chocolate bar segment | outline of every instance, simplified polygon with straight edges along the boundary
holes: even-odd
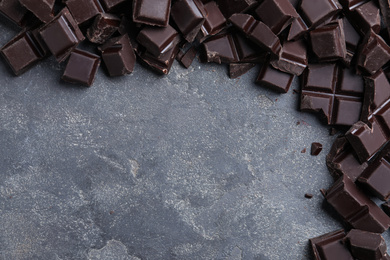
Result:
[[[302,37],[309,29],[307,25],[305,23],[303,19],[299,16],[292,21],[288,36],[287,40],[290,41],[296,40]]]
[[[239,62],[246,63],[255,63],[264,62],[268,56],[268,52],[258,47],[258,45],[246,38],[240,33],[233,33],[233,38],[235,45],[239,58]]]
[[[315,142],[313,142],[311,146],[311,155],[315,156],[319,155],[320,151],[321,152],[323,147],[321,143]]]
[[[103,4],[106,11],[109,12],[119,9],[121,6],[127,2],[129,1],[125,0],[97,0],[99,1]],[[135,2],[136,0],[132,1]],[[161,0],[162,3],[163,0]]]
[[[133,0],[133,21],[137,23],[147,24],[148,25],[164,27],[168,25],[171,6],[171,0]]]
[[[388,0],[378,0],[383,21],[384,24],[388,34],[389,37],[390,35],[390,4]]]
[[[118,29],[120,25],[121,21],[121,19],[115,15],[103,13],[97,15],[91,27],[88,28],[86,35],[89,41],[90,41],[97,44],[102,44],[108,40]]]
[[[246,12],[257,5],[259,3],[255,0],[216,0],[219,7],[225,18],[229,18],[232,15],[236,13],[242,13]]]
[[[372,201],[360,190],[356,186],[347,176],[343,176],[338,179],[331,188],[323,193],[328,203],[342,216],[344,220],[354,228],[377,233],[382,233],[388,229],[390,225],[390,218]]]
[[[1,1],[0,2],[0,14],[1,14],[16,24],[21,27],[25,24],[26,18],[26,16],[28,12],[28,10],[20,4],[19,0],[3,0]]]
[[[95,16],[104,12],[99,0],[67,0],[66,4],[69,10],[73,16],[76,22],[80,25],[87,22],[95,17]]]
[[[327,20],[332,17],[337,13],[341,11],[341,6],[337,0],[319,0],[315,1],[311,0],[302,0],[300,7],[300,14],[304,21],[306,25],[310,28],[314,28],[319,25],[323,23]]]
[[[311,246],[316,260],[332,260],[336,259],[341,260],[354,260],[354,259],[346,246],[344,245],[343,240],[345,237],[345,231],[341,229],[336,231],[325,234],[315,238],[310,239]]]
[[[156,57],[150,53],[145,50],[139,52],[139,56],[143,62],[149,66],[154,70],[159,73],[167,75],[169,72],[175,59],[179,49],[178,44],[175,45],[175,46],[162,55],[158,57]]]
[[[263,86],[278,92],[281,93],[287,93],[291,85],[294,77],[295,76],[275,69],[268,63],[264,63],[262,67],[260,72],[256,80],[256,84]]]
[[[197,53],[197,49],[193,46],[188,49],[189,50],[184,51],[180,50],[176,58],[185,68],[189,68],[195,58]],[[179,56],[180,53],[180,58]]]
[[[350,66],[357,52],[359,43],[361,38],[359,34],[354,28],[345,16],[342,20],[343,20],[343,25],[346,44],[346,55],[343,61],[346,66]]]
[[[220,32],[226,25],[226,20],[225,18],[219,9],[215,1],[212,1],[205,4],[204,3],[204,8],[205,12],[209,15],[207,15],[198,35],[197,36],[197,40],[198,38],[199,42],[203,42],[208,36],[214,35]]]
[[[379,34],[381,27],[380,11],[376,4],[372,1],[368,1],[368,2],[358,6],[351,11],[345,13],[351,22],[353,21],[353,26],[363,35],[367,34],[371,30],[377,34]]]
[[[64,72],[62,79],[67,82],[77,84],[82,84],[88,86],[92,85],[98,68],[100,64],[100,57],[89,52],[84,51],[76,49],[71,53]]]
[[[356,259],[365,260],[369,260],[373,259],[377,260],[381,260],[386,254],[387,247],[384,238],[379,234],[360,230],[356,229],[352,229],[348,233],[344,239],[347,245],[350,249],[351,253]]]
[[[169,25],[166,27],[161,28],[159,27],[154,27],[148,26],[143,28],[139,33],[137,37],[137,41],[146,48],[146,50],[156,57],[166,52],[171,48],[172,48],[180,41],[180,37],[178,37],[178,32]]]
[[[53,14],[53,10],[55,2],[55,0],[19,0],[20,4],[30,11],[40,20],[45,23],[51,21],[54,16]]]
[[[297,41],[289,42],[284,42],[281,50],[279,54],[279,58],[271,60],[271,65],[275,68],[288,73],[293,74],[298,76],[301,75],[306,68],[308,64],[307,51],[305,42],[302,39]]]
[[[202,46],[204,51],[205,58],[202,58],[208,62],[212,62],[220,64],[223,63],[227,63],[238,62],[239,58],[232,35],[230,34],[221,34],[212,37],[203,42]]]

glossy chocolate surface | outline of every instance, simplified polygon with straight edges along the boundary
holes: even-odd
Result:
[[[108,40],[119,28],[121,21],[121,20],[118,16],[110,14],[102,13],[103,14],[98,14],[94,20],[93,24],[89,27],[87,31],[86,36],[88,39],[90,41],[97,44],[102,44]]]
[[[139,23],[155,26],[159,26],[164,27],[168,25],[171,6],[171,0],[133,0],[133,21]]]
[[[53,14],[53,10],[55,2],[55,0],[19,0],[20,4],[30,11],[39,19],[43,22],[46,23],[50,21],[54,16]]]

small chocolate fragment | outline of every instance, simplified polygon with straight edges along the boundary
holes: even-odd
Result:
[[[236,13],[243,13],[249,10],[255,6],[259,3],[255,0],[216,0],[219,7],[224,16],[227,18]]]
[[[136,60],[136,57],[128,36],[129,35],[123,35],[118,37],[110,39],[103,45],[98,48],[102,54],[102,58],[107,68],[109,75],[113,77],[122,75],[129,74],[133,71]]]
[[[279,58],[271,61],[271,65],[275,68],[288,73],[293,74],[298,76],[302,74],[308,64],[307,56],[307,52],[305,43],[302,39],[298,41],[290,42],[284,42],[281,50],[279,54]]]
[[[97,15],[91,27],[88,28],[86,36],[87,36],[88,40],[94,43],[98,44],[102,44],[108,40],[118,29],[122,20],[115,15],[103,13]]]
[[[383,39],[383,38],[378,35],[374,32],[370,31],[366,36],[360,46],[360,50],[358,56],[357,63],[358,69],[362,71],[370,74],[374,74],[384,65],[390,60],[390,48]]]
[[[205,4],[204,5],[204,9],[208,15],[205,18],[205,20],[198,35],[197,36],[197,40],[198,38],[199,42],[203,42],[208,36],[214,35],[220,32],[226,25],[226,20],[225,18],[219,9],[215,1],[212,1]]]
[[[379,34],[381,27],[380,10],[373,1],[369,1],[357,7],[351,11],[346,13],[347,16],[352,23],[359,32],[363,35],[367,34],[371,30],[377,34]]]
[[[21,5],[19,1],[20,0],[1,0],[0,3],[0,13],[16,24],[21,27],[24,25],[28,11],[28,10]]]
[[[175,45],[175,46],[162,55],[157,58],[150,53],[144,50],[144,51],[139,52],[139,56],[142,60],[145,63],[153,69],[159,73],[166,74],[166,76],[169,72],[171,68],[179,49],[178,44]]]
[[[290,28],[287,40],[290,41],[296,40],[303,36],[308,30],[309,29],[308,27],[300,16],[296,18],[295,18],[292,23]]]
[[[315,1],[311,0],[302,0],[300,7],[300,14],[302,18],[305,22],[309,28],[314,28],[327,20],[332,17],[340,11],[341,11],[341,6],[338,1],[330,0],[319,0]]]
[[[241,76],[248,72],[249,70],[256,66],[256,64],[254,63],[230,63],[229,66],[229,77],[233,79]]]
[[[45,23],[47,23],[53,19],[54,15],[53,16],[53,11],[55,0],[19,0],[20,4],[30,11],[40,20]]]
[[[291,85],[294,77],[295,76],[275,69],[268,63],[263,64],[263,65],[259,74],[256,80],[256,84],[261,85],[259,86],[264,86],[278,92],[283,93],[287,93]]]
[[[205,21],[205,17],[207,17],[207,14],[201,1],[199,0],[178,0],[172,5],[171,12],[171,16],[173,20],[176,24],[185,39],[189,42],[193,42],[195,38],[199,32]]]
[[[63,80],[70,83],[81,84],[88,86],[92,85],[98,68],[100,64],[100,57],[89,52],[76,49],[70,54],[69,59],[62,77]]]
[[[325,234],[315,238],[310,239],[311,246],[316,260],[354,260],[350,252],[343,242],[342,242],[345,236],[344,230],[341,229],[330,233]]]
[[[189,68],[193,61],[196,56],[197,52],[197,50],[194,45],[186,51],[182,53],[181,53],[180,58],[178,56],[177,58],[182,65],[186,68]],[[179,56],[179,54],[177,55]]]
[[[102,7],[99,1],[97,0],[67,0],[66,4],[69,10],[78,24],[80,25],[86,23],[97,15],[102,13],[104,12]]]
[[[387,248],[383,237],[379,234],[360,230],[356,229],[352,229],[346,236],[344,240],[345,240],[347,245],[350,249],[351,253],[356,259],[363,260],[381,260],[385,256]]]
[[[256,8],[255,12],[258,18],[264,23],[277,35],[281,33],[284,29],[292,23],[293,19],[299,16],[295,9],[288,0],[265,0]]]
[[[266,50],[271,52],[276,55],[278,55],[281,49],[280,39],[270,30],[270,28],[263,23],[254,19],[253,16],[246,14],[233,14],[229,19],[230,22],[241,31],[251,40]]]
[[[315,156],[319,155],[319,154],[322,150],[323,147],[321,143],[315,142],[314,141],[311,145],[311,155]]]
[[[343,23],[341,19],[337,20],[337,21],[318,28],[310,32],[310,36],[312,49],[314,53],[320,62],[329,61],[335,61],[339,59],[344,59],[346,56],[346,40],[345,42]]]
[[[305,198],[311,199],[312,197],[313,199],[313,194],[307,193],[305,194]]]
[[[389,216],[390,216],[390,202],[388,201],[386,202],[381,205],[384,212]]]
[[[164,27],[168,25],[169,20],[169,16],[171,8],[171,0],[133,0],[133,21],[139,23],[147,24],[148,25]]]
[[[346,44],[346,50],[347,52],[345,57],[343,61],[346,66],[350,66],[358,49],[358,46],[361,38],[357,31],[356,31],[348,20],[347,18],[342,18],[343,22],[344,32]]]
[[[102,2],[106,11],[109,12],[119,9],[121,6],[127,2],[127,0],[100,0],[98,1]],[[132,1],[135,2],[136,0]],[[160,1],[163,2],[163,0]]]
[[[72,50],[76,48],[79,43],[85,39],[77,24],[67,8],[63,8],[61,12],[48,23],[42,27],[39,31],[42,38],[51,52],[59,63],[66,59]]]
[[[344,219],[344,220],[354,228],[377,233],[382,233],[390,227],[390,218],[372,201],[360,190],[357,187],[348,177],[344,175],[337,180],[331,188],[324,193],[324,195],[327,201]]]
[[[219,64],[223,63],[227,63],[238,62],[239,60],[238,54],[235,45],[233,38],[231,34],[222,34],[213,36],[208,39],[204,41],[202,45],[204,50],[204,54],[206,55],[205,60],[208,62],[214,62]]]
[[[159,55],[163,54],[176,45],[180,39],[177,32],[174,28],[169,25],[166,27],[154,27],[148,26],[143,28],[139,33],[137,37],[137,41],[146,48],[146,50],[156,57],[159,57]]]

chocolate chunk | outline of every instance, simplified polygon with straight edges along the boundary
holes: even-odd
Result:
[[[171,68],[179,49],[178,44],[175,45],[175,46],[162,55],[158,57],[153,56],[153,55],[145,50],[139,52],[139,56],[143,62],[159,73],[166,74],[168,74]]]
[[[268,53],[260,48],[253,42],[246,38],[240,33],[234,33],[233,36],[234,41],[237,53],[238,53],[239,58],[239,62],[248,63],[253,63],[264,62],[268,56]]]
[[[347,18],[342,18],[343,22],[344,32],[346,44],[346,51],[347,49],[346,55],[343,61],[345,65],[350,66],[358,49],[359,42],[361,37],[348,20]]]
[[[315,156],[319,155],[319,154],[322,150],[323,147],[321,143],[315,142],[314,141],[311,145],[311,155]]]
[[[343,69],[335,64],[309,64],[307,70],[303,75],[301,99],[301,103],[300,108],[302,111],[315,112],[319,113],[325,120],[327,124],[336,125],[351,125],[359,120],[361,112],[362,100],[362,96],[364,88],[364,83],[362,77],[354,74],[350,69]]]
[[[288,0],[265,0],[256,8],[255,12],[258,18],[264,23],[277,35],[281,33],[284,29],[292,23],[293,19],[299,16],[294,8]]]
[[[189,68],[193,61],[196,56],[197,50],[194,46],[192,46],[186,51],[185,52],[179,51],[180,55],[180,59],[178,56],[177,58],[182,65],[186,68]],[[178,55],[179,57],[179,54]]]
[[[341,6],[338,1],[330,0],[319,0],[315,1],[311,0],[302,0],[300,7],[300,14],[302,18],[305,22],[309,28],[314,28],[327,20],[332,17],[341,10]]]
[[[388,201],[386,202],[381,205],[384,212],[389,216],[390,216],[390,202]]]
[[[388,34],[389,37],[390,35],[390,4],[388,0],[378,0],[383,21],[384,24]]]
[[[310,239],[311,246],[316,260],[332,260],[336,259],[341,260],[354,260],[354,259],[346,246],[342,242],[345,236],[344,230],[341,229],[330,233],[325,234],[315,238]]]
[[[21,5],[19,1],[20,0],[4,0],[0,1],[0,13],[6,17],[11,21],[20,26],[24,25],[26,20],[26,16],[28,12],[28,10]]]
[[[380,260],[385,256],[387,248],[384,238],[379,234],[360,230],[352,229],[346,236],[344,239],[348,247],[350,248],[352,256],[353,256],[357,259],[362,260]]]
[[[108,72],[110,76],[119,76],[129,74],[133,71],[136,60],[136,57],[128,35],[123,35],[109,40],[103,45],[98,48],[102,54],[102,58],[107,68]]]
[[[97,0],[67,0],[66,4],[69,10],[78,24],[80,25],[87,22],[93,18],[97,15],[103,13],[103,9],[99,1]]]
[[[146,50],[158,58],[161,54],[165,53],[170,49],[174,47],[180,40],[180,38],[177,31],[169,25],[166,27],[154,27],[148,26],[143,28],[139,33],[137,37],[137,41],[146,48]]]
[[[357,187],[347,176],[343,176],[338,179],[331,188],[324,193],[325,198],[344,219],[349,224],[354,228],[377,233],[383,233],[390,225],[390,218],[372,201],[360,190]]]
[[[121,19],[115,15],[103,13],[97,15],[91,27],[88,28],[86,36],[87,36],[88,40],[94,43],[101,44],[102,44],[108,40],[118,29],[120,25],[121,21]]]
[[[230,22],[241,31],[251,40],[266,50],[271,52],[276,55],[278,55],[281,49],[280,39],[270,30],[270,28],[263,23],[254,19],[251,15],[245,14],[233,14],[229,19]]]
[[[299,39],[302,36],[307,32],[309,28],[308,27],[300,16],[299,17],[294,19],[291,25],[288,36],[288,41],[291,41]]]
[[[103,3],[105,10],[109,12],[116,10],[117,10],[127,2],[127,0],[98,0]],[[135,2],[136,2],[136,0],[132,1]],[[163,2],[163,0],[160,1]]]
[[[353,26],[363,35],[367,34],[371,30],[377,34],[379,34],[381,27],[380,10],[373,1],[368,1],[368,2],[357,7],[351,11],[346,13],[346,14],[350,21],[353,21]]]
[[[258,2],[255,0],[216,0],[219,7],[224,16],[227,18],[236,13],[242,13],[247,11],[256,6]]]
[[[16,36],[6,44],[2,47],[0,52],[3,57],[11,68],[15,75],[19,75],[21,74],[30,68],[40,60],[46,56],[46,52],[39,43],[38,35],[34,35],[34,30],[28,30],[22,32]]]
[[[310,36],[312,49],[314,53],[320,62],[329,61],[335,61],[339,59],[344,59],[346,56],[346,40],[345,42],[343,23],[341,19],[331,23],[316,29],[310,32]]]
[[[283,93],[287,93],[291,85],[294,77],[295,76],[275,69],[268,63],[264,63],[262,67],[260,72],[256,80],[256,84],[266,87],[278,92]]]
[[[172,6],[171,15],[172,19],[176,24],[185,39],[189,42],[193,42],[195,38],[199,32],[205,21],[205,17],[207,17],[207,14],[202,3],[198,0],[177,0]]]
[[[367,2],[367,0],[339,0],[339,3],[345,8],[343,9],[350,10],[351,10]]]
[[[71,53],[62,78],[64,81],[77,84],[82,84],[88,86],[92,85],[98,68],[100,64],[100,57],[89,52],[76,49]]]
[[[133,21],[139,23],[156,26],[164,27],[168,25],[171,6],[171,0],[133,0]]]
[[[302,40],[291,42],[284,42],[281,50],[279,54],[279,58],[271,61],[271,65],[275,68],[288,73],[293,74],[298,76],[302,74],[308,64],[307,53],[305,42]]]
[[[205,56],[204,60],[208,62],[214,62],[219,64],[223,63],[227,63],[238,62],[239,60],[238,54],[235,45],[233,38],[231,34],[222,34],[211,37],[202,43],[203,48]]]
[[[360,50],[358,56],[357,63],[358,69],[362,71],[370,74],[374,74],[384,65],[390,60],[390,48],[385,42],[382,37],[381,37],[371,30],[365,37],[361,45]]]
[[[47,23],[53,19],[54,15],[53,16],[53,11],[55,0],[19,0],[20,4],[33,13],[36,17],[42,21],[42,22]]]
[[[229,66],[229,77],[233,79],[241,76],[248,72],[249,70],[256,66],[256,64],[254,63],[230,63]]]
[[[311,199],[312,197],[313,199],[313,194],[307,193],[305,194],[305,198]]]
[[[76,22],[72,16],[67,8],[64,8],[55,18],[40,29],[39,32],[43,40],[51,52],[59,63],[66,59],[72,50],[74,50],[81,41],[85,39],[79,28]]]
[[[335,180],[339,178],[344,175],[349,177],[354,183],[358,178],[368,166],[367,161],[361,164],[355,154],[352,147],[344,136],[341,136],[336,139],[331,148],[329,153],[326,158],[326,163],[329,171]]]
[[[198,35],[197,36],[197,40],[198,38],[199,42],[203,42],[208,36],[214,35],[220,32],[226,25],[226,20],[225,18],[214,1],[212,1],[205,4],[204,5],[204,9],[208,15],[205,18],[205,20]]]

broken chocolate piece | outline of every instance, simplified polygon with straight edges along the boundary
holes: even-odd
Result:
[[[214,35],[220,32],[226,25],[226,20],[225,18],[214,1],[212,1],[205,4],[204,5],[204,9],[207,14],[208,14],[205,18],[205,20],[198,35],[197,36],[197,40],[198,38],[199,42],[203,42],[208,36]]]
[[[387,248],[383,237],[379,234],[360,230],[356,229],[351,229],[344,239],[348,247],[350,248],[352,256],[353,256],[357,259],[362,260],[381,260],[386,253]]]
[[[171,0],[133,0],[133,21],[139,23],[147,24],[148,25],[164,27],[168,25],[170,12],[171,8]]]
[[[294,77],[295,76],[275,69],[268,63],[263,64],[263,65],[259,74],[256,80],[256,84],[266,87],[281,93],[287,93],[291,85]]]
[[[193,46],[188,49],[188,50],[184,52],[180,51],[180,59],[178,56],[177,58],[182,65],[186,68],[189,68],[193,61],[196,56],[197,52],[197,49]],[[178,55],[179,57],[179,54]]]
[[[137,41],[146,48],[146,50],[156,57],[158,57],[162,54],[166,53],[169,49],[173,48],[178,42],[179,42],[180,38],[177,31],[169,25],[166,27],[161,28],[159,27],[154,27],[148,26],[142,29],[139,33],[137,37]]]
[[[99,1],[97,0],[67,0],[66,4],[69,10],[78,24],[80,25],[86,23],[97,15],[103,13],[103,9]]]
[[[308,27],[300,16],[299,17],[294,19],[291,25],[288,36],[287,40],[290,41],[296,40],[303,36],[308,30],[309,29]]]
[[[310,0],[302,0],[300,7],[300,14],[303,19],[309,28],[314,28],[321,24],[327,20],[332,17],[340,11],[341,11],[341,6],[337,0],[320,0],[316,1]]]
[[[54,18],[53,11],[55,0],[19,0],[20,4],[30,11],[40,20],[45,23],[47,23],[52,20],[53,16]]]
[[[346,14],[348,18],[352,23],[355,28],[363,35],[367,34],[371,30],[377,34],[379,34],[381,27],[380,11],[376,4],[372,1],[368,1],[368,2],[358,6],[351,11],[347,12]]]
[[[348,20],[347,18],[342,18],[343,22],[344,32],[346,44],[346,55],[343,61],[346,66],[350,66],[358,49],[358,46],[361,38],[357,31],[356,31]]]
[[[281,50],[279,54],[279,58],[277,59],[271,60],[271,65],[275,68],[288,73],[293,74],[298,76],[302,74],[308,64],[307,53],[305,42],[302,40],[291,42],[284,42]]]
[[[208,62],[214,62],[219,64],[223,63],[227,63],[238,62],[239,60],[238,54],[231,34],[222,34],[211,37],[202,43],[202,47],[203,45],[204,53],[206,56],[204,60]]]
[[[232,15],[236,13],[243,13],[249,10],[255,6],[259,3],[255,0],[216,0],[219,7],[225,18],[229,18]]]
[[[166,53],[163,54],[158,57],[153,56],[153,55],[145,50],[139,52],[139,56],[142,60],[145,63],[153,69],[159,73],[168,75],[179,49],[178,44],[176,44],[173,48],[169,49]]]
[[[248,72],[249,70],[256,66],[256,64],[254,63],[230,63],[229,66],[229,77],[233,79],[241,76]]]
[[[122,20],[115,15],[103,13],[97,16],[94,21],[91,27],[88,28],[86,36],[87,36],[88,40],[94,43],[101,44],[102,44],[108,40],[118,29]]]
[[[239,62],[246,63],[253,63],[264,62],[268,56],[268,53],[260,48],[259,48],[257,44],[246,38],[240,33],[235,33],[234,35],[233,33],[233,38],[235,45],[239,58]]]
[[[128,1],[126,0],[98,0],[103,3],[104,6],[106,11],[109,12],[119,9],[124,4]],[[135,2],[136,0],[132,1]],[[163,0],[160,1],[163,2]]]
[[[70,83],[81,84],[88,86],[92,85],[98,68],[100,64],[100,57],[89,52],[76,49],[71,53],[62,78],[65,81]]]
[[[16,24],[21,27],[24,25],[28,11],[27,9],[20,4],[19,0],[4,0],[0,1],[0,13]]]
[[[354,259],[346,246],[342,242],[345,236],[344,230],[341,229],[330,233],[325,234],[315,238],[310,239],[311,246],[316,260],[332,260],[336,259],[341,260],[354,260]]]
[[[319,155],[319,154],[322,150],[323,147],[321,143],[315,142],[314,141],[311,145],[311,155],[315,156]]]

